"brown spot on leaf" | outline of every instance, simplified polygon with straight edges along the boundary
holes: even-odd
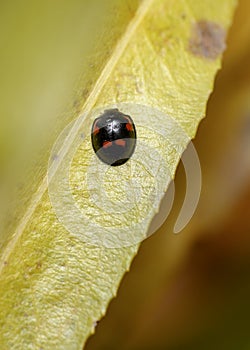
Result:
[[[194,24],[192,35],[190,39],[189,46],[190,51],[195,55],[203,57],[209,59],[216,59],[224,50],[226,46],[225,43],[226,34],[224,29],[216,23],[208,21],[202,20]]]
[[[100,321],[98,320],[93,323],[94,328],[97,326]]]
[[[42,267],[42,264],[39,260],[36,264],[36,268],[39,269]]]

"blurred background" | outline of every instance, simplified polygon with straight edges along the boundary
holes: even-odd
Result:
[[[250,5],[249,0],[240,0],[233,25],[229,33],[221,71],[217,75],[214,91],[209,100],[206,117],[201,123],[194,144],[199,155],[202,171],[202,191],[198,209],[186,229],[177,235],[173,235],[173,227],[185,194],[185,174],[181,163],[178,168],[175,184],[177,194],[172,212],[162,227],[142,244],[129,272],[125,276],[120,286],[117,297],[111,302],[106,315],[97,325],[95,334],[90,337],[84,349],[89,350],[143,350],[233,349],[250,349],[250,186],[250,23],[249,19]]]

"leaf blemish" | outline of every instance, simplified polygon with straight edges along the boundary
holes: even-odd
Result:
[[[39,269],[42,267],[42,264],[39,260],[36,264],[36,268]]]
[[[53,162],[54,161],[58,160],[59,157],[58,154],[53,154],[52,157]]]
[[[93,323],[94,328],[96,328],[100,321],[98,320]]]
[[[203,20],[195,23],[194,27],[193,25],[192,35],[189,42],[189,48],[191,52],[195,55],[203,57],[209,59],[215,59],[225,50],[226,46],[225,41],[226,35],[225,31],[221,26],[214,22]]]

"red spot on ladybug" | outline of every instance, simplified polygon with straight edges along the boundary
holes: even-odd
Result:
[[[133,129],[133,125],[132,125],[129,123],[126,124],[126,128],[128,131],[132,131]]]
[[[122,139],[118,139],[114,141],[116,145],[124,147],[126,145],[126,141]]]
[[[131,117],[121,112],[117,109],[108,109],[110,110],[105,110],[103,114],[96,118],[93,124],[91,134],[92,145],[95,152],[98,158],[105,163],[112,166],[116,166],[121,165],[125,163],[129,160],[133,153],[135,149],[136,143],[136,130],[135,126]]]
[[[103,147],[106,148],[111,147],[112,146],[112,142],[110,141],[104,141],[103,143]]]
[[[97,122],[98,121],[94,122],[93,127],[93,131],[94,135],[98,134],[99,130],[100,130],[98,126],[97,127]]]
[[[100,129],[97,127],[95,127],[93,133],[94,131],[94,135],[98,134]]]

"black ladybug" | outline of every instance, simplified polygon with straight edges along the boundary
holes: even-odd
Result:
[[[95,152],[99,159],[105,163],[112,166],[118,166],[123,164],[127,162],[132,155],[135,149],[136,143],[136,131],[135,126],[131,117],[121,112],[116,108],[116,109],[105,110],[104,113],[94,120],[92,127],[91,133],[92,145]]]

